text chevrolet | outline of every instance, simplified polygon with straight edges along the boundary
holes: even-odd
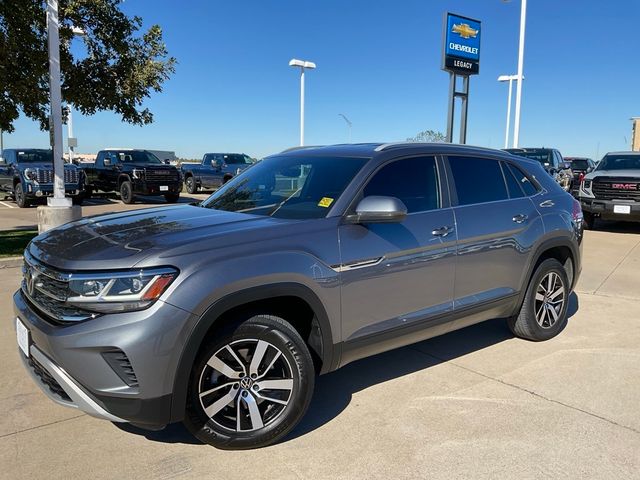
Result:
[[[265,159],[236,177],[199,205],[170,206],[94,217],[67,224],[35,238],[25,250],[24,280],[14,299],[18,343],[26,369],[54,401],[115,422],[127,422],[153,429],[181,420],[198,439],[223,449],[263,447],[285,437],[304,415],[312,396],[315,375],[327,373],[358,359],[495,318],[505,318],[514,335],[531,340],[545,340],[556,336],[566,326],[569,297],[581,270],[582,215],[579,204],[546,173],[540,163],[493,150],[454,145],[401,143],[348,145],[292,149]]]

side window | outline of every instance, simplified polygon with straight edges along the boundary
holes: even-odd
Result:
[[[556,168],[559,168],[563,160],[559,152],[555,150],[554,151],[554,158],[555,156],[554,164]]]
[[[105,152],[101,151],[100,151],[97,156],[95,164],[96,167],[102,167],[104,166],[104,162]]]
[[[202,165],[206,166],[210,166],[211,165],[211,161],[213,156],[209,154],[206,154],[204,157],[202,164]]]
[[[527,176],[517,167],[509,163],[507,164],[509,169],[516,179],[522,188],[526,196],[530,196],[535,195],[538,191],[537,187],[533,184]]]
[[[363,196],[391,196],[400,199],[405,205],[409,213],[439,209],[440,203],[436,162],[434,157],[416,157],[393,161],[379,170],[364,188]]]
[[[520,198],[525,196],[525,195],[518,181],[504,162],[501,162],[502,169],[507,186],[510,198]]]
[[[500,166],[498,160],[470,157],[449,157],[448,159],[452,172],[459,205],[465,205],[476,204],[495,201],[504,200],[509,198]]]

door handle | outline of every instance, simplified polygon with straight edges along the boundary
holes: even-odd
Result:
[[[539,206],[543,208],[553,207],[556,204],[551,200],[547,200],[540,203]]]
[[[432,231],[432,235],[444,237],[453,232],[453,227],[449,226],[443,226]]]
[[[513,222],[520,224],[524,223],[528,218],[528,216],[524,214],[517,214],[512,218]]]

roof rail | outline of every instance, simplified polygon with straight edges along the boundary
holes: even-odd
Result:
[[[281,153],[298,150],[312,148],[317,148],[323,146],[321,145],[310,145],[306,146],[296,146],[285,149],[280,152]]]
[[[450,145],[450,143],[444,142],[423,142],[401,141],[386,143],[376,146],[375,151],[377,152],[386,150],[386,149],[398,146],[407,146],[428,145],[443,144]]]

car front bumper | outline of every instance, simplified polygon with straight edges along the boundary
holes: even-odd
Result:
[[[191,314],[171,305],[159,301],[147,310],[101,316],[91,320],[62,326],[53,324],[33,307],[19,289],[13,296],[15,316],[29,331],[28,359],[20,349],[19,353],[26,369],[39,387],[56,403],[81,410],[92,416],[115,422],[128,422],[152,429],[156,429],[170,423],[172,394],[174,379],[184,339],[187,335]],[[115,350],[124,353],[134,374],[135,382],[126,382],[118,366],[108,362],[104,354]]]
[[[583,212],[586,212],[597,215],[606,220],[631,221],[635,222],[640,221],[640,202],[634,202],[596,199],[580,197],[580,201]],[[614,211],[616,206],[621,207],[629,206],[629,213],[619,213]]]
[[[29,198],[40,197],[45,197],[53,195],[53,191],[54,189],[53,184],[48,184],[26,183],[25,186],[25,193]],[[80,185],[72,183],[66,183],[65,186],[65,194],[73,196],[83,193]]]
[[[134,183],[133,184],[133,193],[139,195],[154,195],[179,194],[182,188],[182,183],[169,182],[165,183],[139,181]]]

